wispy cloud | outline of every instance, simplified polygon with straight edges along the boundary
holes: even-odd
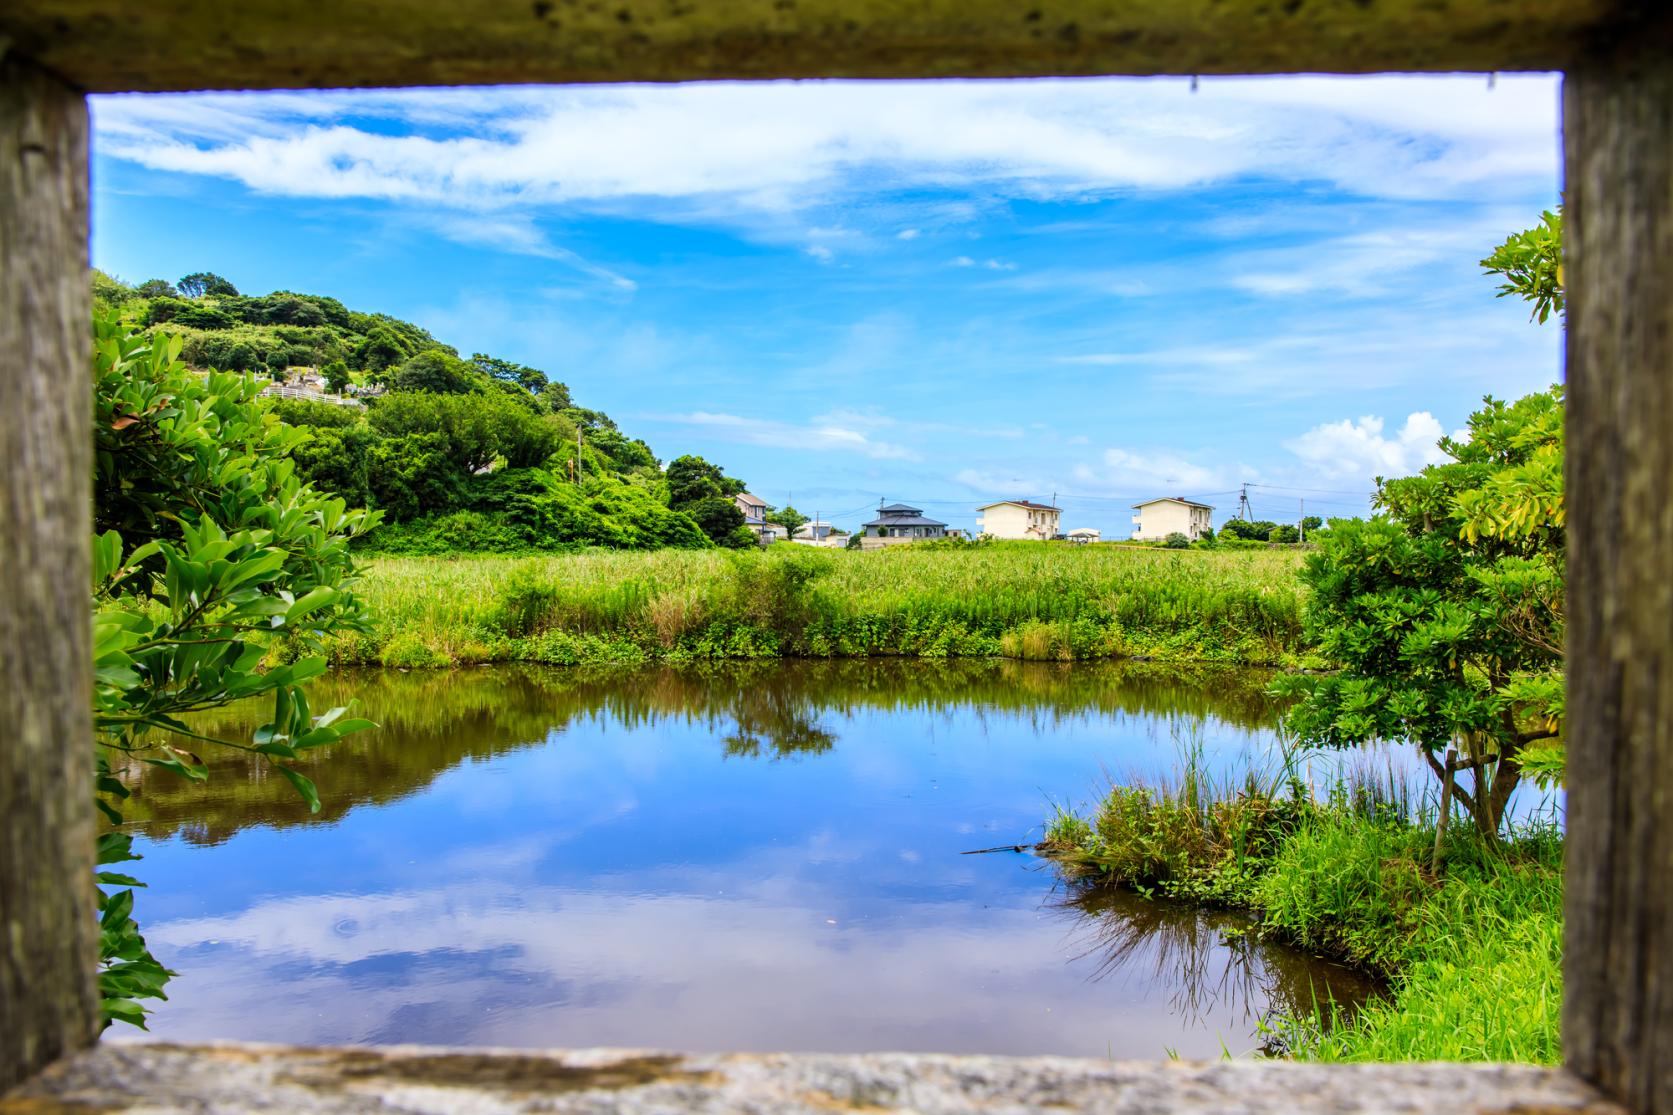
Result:
[[[1481,79],[1376,78],[1278,81],[1251,79],[1208,80],[1194,96],[1179,80],[1125,80],[921,83],[906,97],[891,83],[822,82],[396,93],[171,95],[94,98],[100,153],[158,169],[230,179],[262,192],[307,197],[362,197],[470,208],[727,197],[730,205],[777,212],[817,204],[835,194],[907,185],[987,184],[1018,196],[1066,197],[1117,189],[1175,189],[1251,177],[1326,183],[1374,197],[1451,197],[1499,188],[1503,183],[1549,172],[1558,134],[1554,82],[1544,77],[1505,77],[1491,91]]]
[[[1233,483],[1234,472],[1227,471],[1224,466],[1205,462],[1193,455],[1170,450],[1108,448],[1096,465],[1082,464],[1074,470],[1074,479],[1089,490],[1122,494],[1171,494],[1224,488]]]
[[[659,421],[703,429],[726,441],[773,448],[852,453],[873,459],[910,461],[919,459],[919,453],[905,446],[876,439],[865,430],[857,428],[856,415],[844,413],[817,416],[802,424],[746,417],[734,414],[696,411],[684,414],[645,416]]]

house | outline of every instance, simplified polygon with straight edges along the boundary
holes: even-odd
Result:
[[[1133,539],[1141,541],[1160,541],[1175,533],[1184,534],[1190,541],[1196,541],[1211,530],[1212,506],[1188,500],[1182,497],[1163,497],[1133,505],[1135,511]]]
[[[1089,544],[1101,541],[1101,531],[1094,528],[1078,528],[1067,532],[1067,541],[1076,544]]]
[[[1057,507],[1025,500],[1004,500],[979,507],[977,525],[982,533],[998,539],[1031,540],[1049,540],[1058,536],[1060,511]]]
[[[925,517],[921,509],[901,504],[880,506],[877,518],[865,524],[861,548],[867,550],[878,549],[886,546],[946,537],[946,523]]]
[[[848,532],[843,531],[822,520],[812,519],[798,527],[791,540],[799,544],[827,548],[841,548],[845,546],[849,537]]]
[[[764,545],[783,539],[787,533],[780,524],[768,523],[765,517],[770,508],[769,504],[750,493],[744,492],[734,495],[734,501],[744,516],[745,524],[755,536],[758,542]]]

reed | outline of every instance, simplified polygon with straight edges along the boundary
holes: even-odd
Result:
[[[1179,775],[1164,785],[1115,787],[1088,817],[1060,811],[1048,822],[1044,850],[1078,886],[1120,887],[1255,913],[1261,932],[1361,967],[1389,981],[1390,995],[1350,1017],[1288,1016],[1269,1020],[1274,1045],[1299,1058],[1332,1061],[1455,1060],[1558,1062],[1561,989],[1561,833],[1553,820],[1529,821],[1496,846],[1482,844],[1466,826],[1450,827],[1442,876],[1433,873],[1434,813],[1399,780],[1360,769],[1344,770],[1321,792],[1305,783],[1291,752],[1274,765],[1213,778],[1204,771],[1199,752],[1188,748]]]
[[[338,640],[333,652],[338,662],[413,666],[512,660],[669,659],[745,657],[992,656],[1060,660],[1133,656],[1287,666],[1307,660],[1297,554],[1280,551],[1202,552],[1019,543],[953,549],[826,552],[782,545],[762,553],[598,551],[545,557],[375,558],[368,563],[361,591],[377,618],[374,632]]]

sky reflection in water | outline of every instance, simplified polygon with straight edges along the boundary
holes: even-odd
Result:
[[[1223,941],[1218,918],[1133,899],[1067,895],[1032,856],[959,852],[1037,839],[1052,802],[1089,802],[1111,778],[1171,770],[1181,738],[1199,738],[1216,764],[1258,761],[1275,743],[1259,677],[1134,666],[840,661],[607,674],[521,669],[344,676],[314,691],[317,709],[353,693],[382,728],[322,756],[312,769],[325,809],[311,818],[281,781],[229,760],[201,787],[147,772],[131,811],[145,858],[139,913],[158,956],[181,974],[152,1021],[156,1038],[666,1047],[699,1050],[927,1050],[1152,1058],[1249,1050],[1267,1007],[1309,1003],[1316,982],[1352,999],[1368,990],[1348,973],[1288,950]],[[212,731],[245,731],[230,717]]]

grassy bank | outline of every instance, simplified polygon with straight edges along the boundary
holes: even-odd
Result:
[[[1298,784],[1247,779],[1236,785],[1211,785],[1192,767],[1173,788],[1116,788],[1089,818],[1062,813],[1050,825],[1045,847],[1079,886],[1134,886],[1197,902],[1253,911],[1261,918],[1261,932],[1363,967],[1390,980],[1391,997],[1363,1008],[1355,1018],[1327,1028],[1308,1018],[1276,1021],[1281,1043],[1299,1058],[1332,1061],[1434,1060],[1558,1062],[1561,989],[1561,839],[1552,829],[1525,829],[1497,848],[1486,848],[1462,825],[1450,830],[1439,877],[1430,868],[1434,827],[1369,786],[1340,787],[1326,800],[1317,800]]]
[[[1305,659],[1297,554],[1279,551],[1202,552],[1019,543],[952,549],[897,548],[878,552],[826,552],[782,545],[766,552],[670,551],[635,553],[601,551],[539,558],[381,558],[370,561],[362,591],[377,618],[374,632],[337,641],[332,652],[339,663],[413,667],[507,661],[565,664],[718,658],[912,655],[930,657],[995,656],[1042,660],[1130,657],[1284,665]]]

